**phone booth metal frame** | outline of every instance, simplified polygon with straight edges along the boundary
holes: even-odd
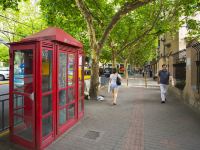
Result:
[[[10,135],[11,141],[29,149],[35,149],[40,150],[46,147],[83,117],[84,113],[84,56],[83,47],[81,43],[59,28],[51,27],[19,41],[21,42],[10,43],[10,85],[9,89],[10,95],[9,103],[10,111]]]

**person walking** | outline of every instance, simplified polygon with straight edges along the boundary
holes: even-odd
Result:
[[[145,72],[143,68],[142,73],[144,79]]]
[[[169,83],[169,79],[170,80],[172,81],[172,77],[171,77],[169,72],[168,72],[166,64],[163,64],[162,66],[162,70],[159,71],[158,76],[158,84],[160,84],[161,98],[161,103],[165,103],[166,101],[166,95]]]
[[[149,73],[150,78],[152,78],[152,68],[151,70],[150,68]]]
[[[115,68],[113,68],[112,73],[110,76],[110,81],[109,79],[110,87],[111,92],[112,91],[113,105],[114,105],[118,104],[116,103],[118,92],[119,85],[117,85],[116,80],[117,82],[117,77],[121,80],[122,80],[121,76],[117,73],[117,69]]]

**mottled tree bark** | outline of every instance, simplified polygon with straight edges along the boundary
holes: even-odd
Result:
[[[112,52],[112,68],[116,68],[116,51],[113,47]]]
[[[90,85],[91,86],[90,89],[89,93],[91,98],[92,99],[96,99],[98,93],[99,79],[99,56],[96,52],[96,50],[93,50],[92,53],[92,64],[91,68],[92,66],[91,71],[92,71]]]
[[[128,64],[128,59],[125,59],[124,64],[124,71],[125,79],[127,83],[127,87],[128,85],[128,68],[127,70]]]

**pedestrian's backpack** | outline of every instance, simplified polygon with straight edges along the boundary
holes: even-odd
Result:
[[[121,80],[118,76],[117,74],[116,83],[117,85],[121,85]]]

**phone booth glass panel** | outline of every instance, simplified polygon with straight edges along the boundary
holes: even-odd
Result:
[[[42,136],[43,140],[47,139],[49,136],[53,137],[53,92],[52,88],[53,82],[53,71],[52,73],[53,65],[53,51],[52,49],[42,48],[42,65],[41,69],[42,83],[42,99],[41,103],[42,109]]]
[[[59,126],[61,126],[67,122],[68,121],[67,104],[68,103],[67,98],[67,53],[64,51],[59,51],[58,60],[58,69],[59,67],[58,76],[59,76],[58,81],[59,85],[58,86],[58,100],[59,98],[58,104],[59,108],[58,111],[59,109],[59,114],[58,119],[59,117],[59,123],[58,121]]]

